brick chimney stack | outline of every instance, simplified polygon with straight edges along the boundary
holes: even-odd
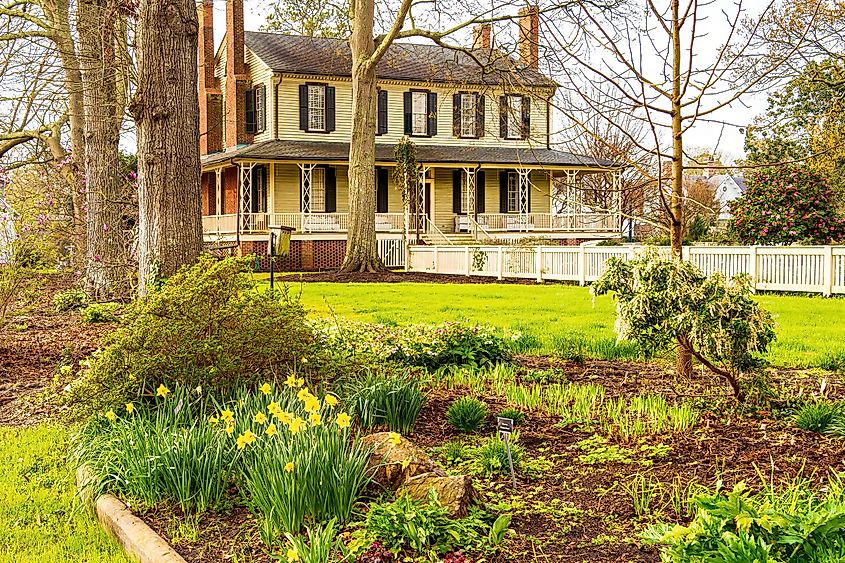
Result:
[[[473,31],[473,40],[472,49],[479,49],[490,50],[492,45],[492,23],[482,23],[474,26]]]
[[[213,5],[212,0],[203,0],[198,9],[199,22],[198,63],[199,74],[198,83],[200,127],[200,154],[204,155],[222,150],[222,98],[219,81],[215,75],[214,60],[213,15]]]
[[[253,135],[247,135],[245,120],[245,95],[250,85],[250,77],[244,61],[244,9],[243,0],[226,0],[226,69],[225,106],[226,110],[225,145],[227,149],[250,143]]]
[[[519,14],[519,25],[518,48],[520,61],[524,66],[534,69],[538,69],[539,63],[539,9],[537,5],[532,5],[520,9]]]

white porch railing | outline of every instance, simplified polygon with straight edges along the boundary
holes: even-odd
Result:
[[[562,215],[555,215],[547,213],[510,214],[506,213],[484,213],[478,215],[478,223],[490,232],[575,231],[608,232],[619,232],[621,228],[620,218],[619,214],[595,213],[589,213]]]
[[[266,232],[270,226],[284,226],[292,228],[297,232],[344,232],[348,231],[349,213],[251,213],[239,215],[234,214],[203,216],[203,232],[207,234],[224,234],[237,232],[238,221],[240,220],[242,233]],[[376,218],[376,232],[401,232],[403,223],[403,213],[377,213]]]
[[[628,259],[643,251],[645,247],[633,246],[606,247],[594,246],[565,247],[561,246],[522,247],[518,246],[478,246],[411,246],[409,267],[411,271],[510,278],[574,281],[582,285],[595,280],[603,273],[607,260],[612,257]],[[727,276],[743,273],[751,276],[753,287],[758,290],[812,292],[827,295],[845,293],[845,246],[759,247],[700,247],[684,247],[684,256],[707,274],[719,272]],[[668,247],[659,250],[668,255]]]

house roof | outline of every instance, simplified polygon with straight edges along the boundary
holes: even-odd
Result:
[[[431,44],[393,43],[376,66],[377,77],[383,80],[390,80],[483,85],[511,84],[515,86],[556,87],[556,83],[536,70],[528,68],[496,50],[484,49],[473,49],[471,57],[468,53]],[[277,33],[246,31],[245,36],[245,45],[275,72],[290,74],[347,77],[351,77],[351,52],[347,41],[341,39],[286,35]]]
[[[520,166],[549,167],[580,167],[617,168],[622,165],[608,160],[594,158],[546,148],[530,148],[461,146],[417,145],[417,161],[432,164],[467,163],[490,164],[515,167]],[[349,143],[308,141],[270,140],[246,146],[237,150],[208,155],[202,158],[202,166],[211,166],[229,161],[233,159],[254,160],[333,162],[347,160],[349,152]],[[394,162],[394,144],[376,144],[376,162]]]

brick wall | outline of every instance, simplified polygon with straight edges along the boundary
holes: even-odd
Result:
[[[232,214],[237,213],[238,207],[238,200],[237,196],[238,184],[238,168],[233,166],[224,168],[222,173],[223,189],[224,187],[223,200],[224,214]]]
[[[346,240],[291,240],[289,256],[276,258],[275,267],[277,271],[314,271],[338,269],[342,264],[346,249]],[[269,257],[267,253],[267,241],[242,241],[240,248],[241,255],[257,254],[260,271],[269,271]]]

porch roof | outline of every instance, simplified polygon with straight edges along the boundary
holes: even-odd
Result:
[[[532,148],[465,146],[417,145],[417,162],[428,164],[448,164],[471,163],[520,167],[559,167],[622,168],[620,163],[547,148]],[[270,140],[253,144],[231,151],[211,154],[202,158],[202,167],[209,167],[231,162],[255,160],[290,162],[335,162],[348,160],[349,143],[305,141]],[[377,144],[375,158],[378,163],[394,163],[394,144]]]

